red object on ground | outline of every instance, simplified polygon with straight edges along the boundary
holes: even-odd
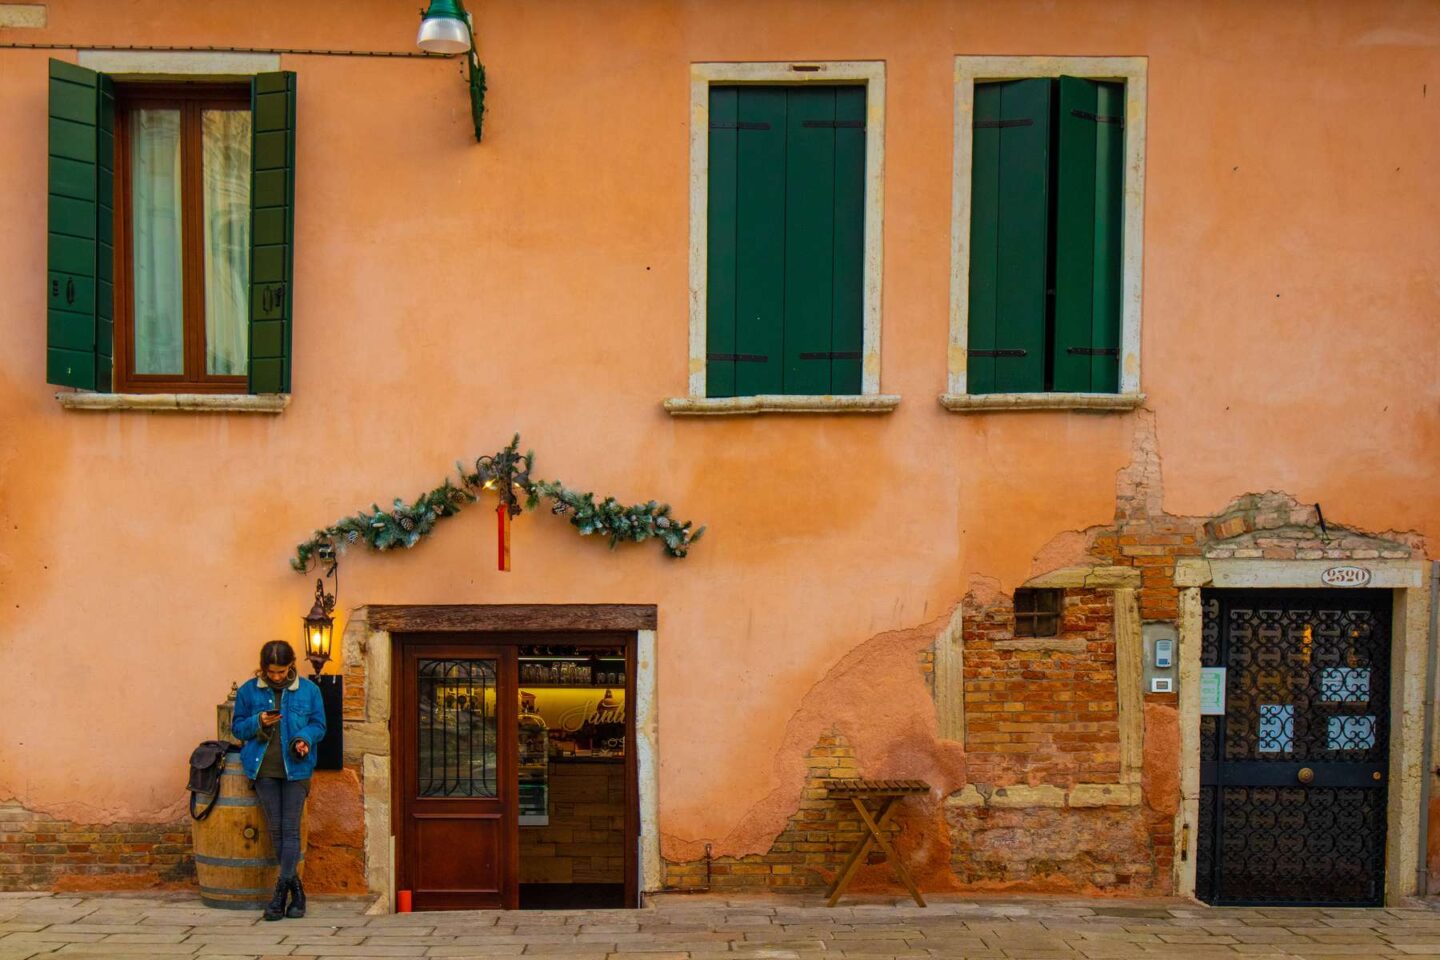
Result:
[[[409,890],[401,890],[397,892],[397,900],[396,909],[398,913],[408,913],[412,912],[412,892]]]

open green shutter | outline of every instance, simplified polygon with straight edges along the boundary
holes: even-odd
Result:
[[[737,93],[737,154],[735,395],[742,396],[783,393],[782,365],[785,262],[785,213],[786,89],[773,87],[739,87]]]
[[[976,84],[974,106],[970,280],[969,293],[967,388],[970,393],[1039,392],[1045,388],[1047,235],[1048,231],[1051,81],[1044,79]]]
[[[294,232],[296,76],[292,71],[256,75],[251,84],[252,122],[252,145],[249,382],[250,393],[288,393],[291,388],[291,352],[293,305],[293,240]]]
[[[114,100],[112,83],[104,74],[52,59],[49,64],[49,157],[47,268],[47,383],[108,392],[112,389],[113,296],[113,138]]]
[[[1054,387],[1056,391],[1117,392],[1118,383],[1124,165],[1124,84],[1061,76],[1059,90]]]

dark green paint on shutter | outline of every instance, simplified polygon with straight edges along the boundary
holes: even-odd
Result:
[[[714,87],[710,91],[707,257],[707,396],[714,397],[778,394],[859,393],[863,342],[865,95],[864,87]]]
[[[834,240],[832,348],[830,393],[838,395],[859,394],[862,389],[864,308],[864,227],[866,139],[866,89],[859,86],[835,87],[836,104],[834,202]]]
[[[1046,339],[1046,295],[1051,85],[1046,79],[976,84],[973,139],[969,336],[968,389],[970,393],[1037,392],[1044,390]]]
[[[49,63],[49,178],[47,212],[47,383],[108,392],[112,388],[113,262],[113,85],[107,76],[53,59]]]
[[[738,89],[734,87],[712,87],[710,91],[710,129],[708,133],[707,283],[706,323],[707,343],[706,393],[711,397],[735,396],[736,272],[737,157],[738,140],[742,133],[736,126],[738,114]]]
[[[1056,209],[1056,283],[1054,357],[1054,389],[1058,391],[1117,392],[1118,388],[1124,165],[1124,84],[1063,77],[1059,81],[1058,167]]]
[[[828,87],[803,87],[787,89],[786,144],[786,185],[784,218],[785,254],[783,349],[783,393],[806,395],[829,395],[832,344],[834,237],[835,90]]]
[[[293,299],[296,85],[296,76],[292,71],[256,75],[251,86],[252,126],[250,356],[249,387],[250,393],[285,393],[291,390]]]
[[[785,258],[785,212],[786,89],[771,87],[738,87],[737,95],[738,144],[737,149],[736,279],[735,396],[784,393],[782,370]]]

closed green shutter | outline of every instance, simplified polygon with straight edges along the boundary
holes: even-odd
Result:
[[[249,389],[251,393],[288,393],[291,388],[291,350],[293,307],[293,261],[295,160],[296,76],[292,71],[256,75],[251,84],[252,125],[250,358]]]
[[[860,394],[862,389],[863,351],[864,235],[867,92],[863,86],[835,87],[836,106],[834,202],[835,212],[832,322],[832,361],[830,365],[830,393],[837,395]]]
[[[788,394],[859,393],[862,366],[865,133],[865,92],[863,87],[714,87],[710,91],[707,264],[707,395],[713,397]]]
[[[1046,79],[977,84],[975,89],[972,178],[971,250],[969,294],[967,388],[970,393],[1037,392],[1045,389],[1051,82]]]
[[[710,91],[710,128],[708,134],[707,290],[706,316],[707,352],[706,391],[709,397],[730,397],[735,395],[736,273],[737,243],[736,229],[737,209],[738,89],[734,87],[712,87]]]
[[[735,364],[735,396],[783,393],[782,355],[784,303],[786,96],[784,88],[742,87],[737,89],[737,164],[735,301],[736,305]]]
[[[1124,84],[1063,77],[1059,81],[1058,154],[1054,387],[1056,391],[1117,392],[1118,383],[1124,165]]]
[[[108,392],[112,389],[113,299],[113,141],[114,99],[112,82],[102,74],[53,59],[49,65],[49,157],[47,267],[47,383]]]

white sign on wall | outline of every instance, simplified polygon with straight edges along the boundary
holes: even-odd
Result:
[[[1199,686],[1200,694],[1200,715],[1225,715],[1226,667],[1202,667]]]
[[[1334,587],[1362,587],[1370,583],[1371,575],[1369,570],[1362,567],[1345,565],[1328,568],[1322,573],[1321,578],[1323,584]]]

